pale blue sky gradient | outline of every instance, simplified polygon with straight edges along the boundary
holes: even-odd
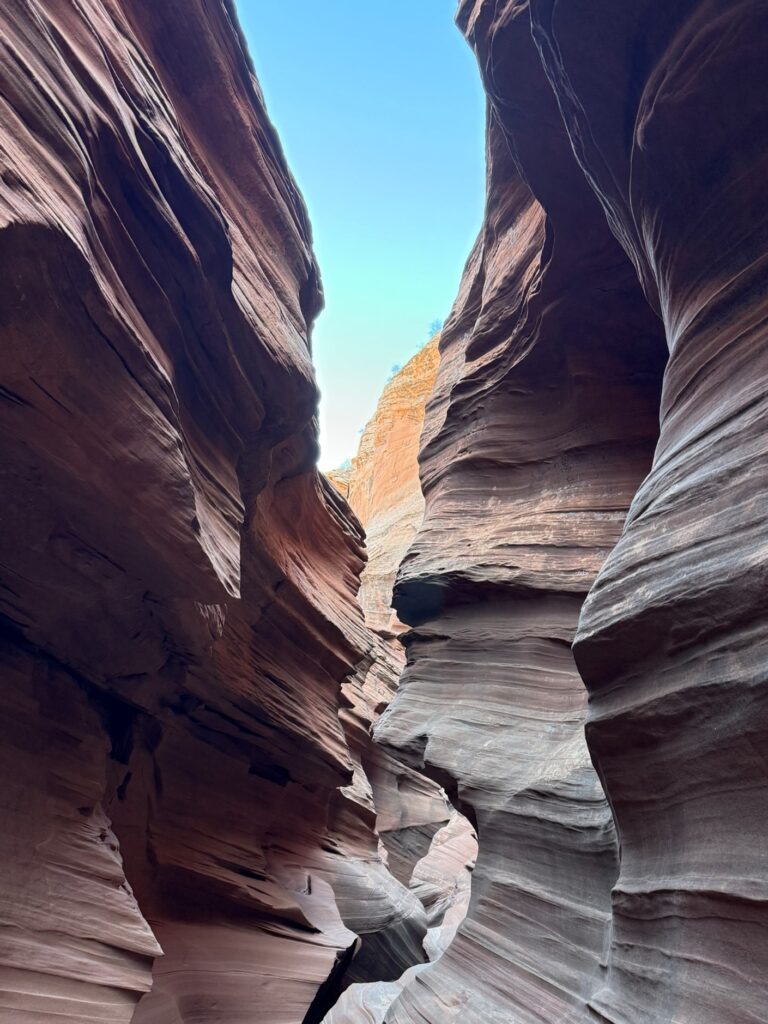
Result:
[[[355,452],[360,431],[369,417],[394,364],[404,364],[427,338],[430,322],[448,317],[464,265],[481,222],[484,196],[484,100],[474,59],[453,22],[456,0],[239,0],[238,9],[269,110],[309,209],[327,302],[315,329],[313,348],[321,391],[321,468],[333,468]]]

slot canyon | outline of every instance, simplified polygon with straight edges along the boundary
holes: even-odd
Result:
[[[318,395],[310,341],[324,297],[308,213],[269,115],[233,0],[5,0],[0,9],[0,663],[0,1024],[768,1024],[768,624],[766,531],[768,420],[768,0],[460,0],[455,21],[475,56],[487,99],[485,216],[447,322],[387,383],[350,464],[325,475],[318,467]]]

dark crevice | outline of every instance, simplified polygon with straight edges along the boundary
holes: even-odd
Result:
[[[337,954],[335,964],[329,976],[319,989],[301,1024],[321,1024],[324,1018],[337,1002],[344,989],[344,979],[360,944],[359,940],[346,950]]]

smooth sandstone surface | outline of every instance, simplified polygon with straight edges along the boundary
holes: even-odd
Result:
[[[0,10],[0,296],[0,473],[3,496],[0,562],[2,768],[0,1018],[9,1024],[59,1022],[170,1024],[264,1020],[276,1024],[318,1020],[350,979],[391,980],[422,959],[431,920],[417,896],[388,870],[365,760],[374,761],[383,794],[405,773],[427,802],[407,812],[388,794],[388,826],[439,827],[451,814],[438,788],[373,750],[368,731],[398,677],[391,649],[366,627],[356,596],[365,555],[360,527],[337,492],[316,472],[316,394],[308,340],[322,297],[306,213],[268,118],[230,1],[12,0]]]
[[[765,2],[637,3],[617,13],[614,4],[557,4],[535,0],[531,5],[532,24],[576,154],[664,325],[669,354],[653,468],[633,501],[623,536],[608,558],[582,612],[575,652],[590,695],[589,743],[613,807],[622,842],[621,870],[613,897],[613,928],[606,983],[593,999],[594,1012],[617,1024],[653,1021],[680,1024],[742,1024],[768,1020],[768,864],[765,841],[768,783],[766,768],[765,561],[762,516],[766,490],[766,329],[765,270],[768,212],[764,185],[768,154],[765,146],[768,8]]]
[[[764,504],[765,163],[765,45],[768,4],[694,1],[624,4],[553,0],[464,0],[458,22],[476,51],[488,95],[488,199],[484,229],[467,267],[459,300],[444,331],[436,392],[428,408],[421,462],[426,501],[425,522],[400,571],[394,604],[412,627],[405,683],[378,728],[378,738],[436,776],[478,823],[480,852],[468,917],[444,958],[409,977],[385,1015],[386,1022],[467,1021],[648,1024],[765,1024],[768,976],[764,659],[761,628],[765,603],[760,511]]]
[[[369,956],[392,963],[392,981],[352,983],[324,1019],[324,1024],[369,1020],[379,1023],[410,977],[418,975],[425,961],[435,962],[446,952],[467,912],[478,845],[473,825],[448,802],[440,784],[409,767],[383,747],[363,742],[359,759],[370,784],[382,854],[389,870],[408,890],[414,906],[422,911],[412,915],[424,928],[417,944],[401,931],[388,933],[380,924],[376,938],[356,959],[347,975],[354,981],[375,975],[366,962]],[[381,638],[382,651],[361,688],[346,684],[344,690],[350,709],[347,713],[364,726],[365,737],[395,694],[405,658],[397,636],[404,628],[391,608],[392,592],[398,567],[421,522],[424,509],[418,474],[418,451],[426,404],[437,374],[439,335],[431,339],[385,386],[375,413],[363,432],[357,454],[349,467],[327,474],[330,481],[348,501],[365,530],[369,560],[361,576],[360,599],[368,624]],[[384,663],[392,669],[388,687],[382,687]],[[352,925],[364,937],[367,924],[363,920]]]
[[[589,1020],[588,1002],[603,983],[611,930],[611,889],[618,873],[619,845],[610,811],[583,737],[587,697],[570,649],[584,598],[621,531],[633,494],[651,465],[666,352],[659,323],[577,162],[532,36],[526,5],[463,4],[460,25],[475,49],[489,97],[486,223],[468,263],[457,304],[443,331],[436,389],[427,407],[420,466],[427,507],[422,527],[402,566],[394,595],[399,615],[414,628],[407,636],[408,664],[399,693],[377,727],[377,739],[438,779],[478,827],[479,853],[468,916],[445,955],[406,984],[385,1017],[388,1022],[456,1021],[532,1024]]]

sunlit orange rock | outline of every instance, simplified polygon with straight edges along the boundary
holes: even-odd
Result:
[[[357,453],[350,466],[330,473],[328,477],[345,497],[365,529],[368,560],[362,575],[360,597],[368,624],[382,634],[398,634],[403,628],[391,607],[392,591],[397,570],[421,523],[424,507],[418,473],[418,454],[426,403],[433,389],[438,367],[440,334],[436,334],[391,379],[384,388],[373,416],[363,431]]]

